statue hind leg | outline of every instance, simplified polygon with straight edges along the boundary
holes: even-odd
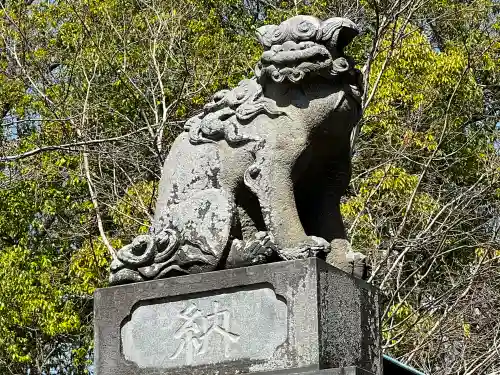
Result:
[[[228,246],[236,210],[234,200],[222,189],[208,189],[197,193],[188,200],[171,208],[170,212],[169,225],[179,230],[182,239],[179,250],[176,256],[178,263],[191,273],[214,270],[218,268]]]
[[[235,208],[234,202],[220,189],[206,189],[193,194],[189,200],[170,206],[168,211],[160,219],[161,224],[154,233],[136,237],[132,243],[120,249],[111,267],[110,284],[120,284],[130,282],[143,281],[171,276],[216,270],[219,265],[225,251],[228,246],[231,228],[234,220]]]
[[[292,177],[292,170],[296,156],[287,154],[284,158],[276,157],[279,153],[269,147],[264,150],[259,150],[254,164],[248,168],[245,174],[245,183],[254,193],[258,198],[267,230],[280,258],[286,260],[303,258],[328,252],[330,247],[329,243],[321,237],[309,236],[304,231],[296,206]],[[290,147],[290,151],[301,147]]]

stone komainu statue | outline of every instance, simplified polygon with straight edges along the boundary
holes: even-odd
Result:
[[[255,69],[255,78],[242,80],[236,88],[216,93],[200,114],[188,120],[185,125],[185,132],[177,137],[164,164],[154,220],[149,234],[136,237],[131,244],[121,248],[111,266],[110,284],[117,284],[213,270],[277,260],[288,260],[314,256],[323,256],[330,251],[330,241],[346,237],[338,205],[350,179],[350,133],[361,115],[361,75],[350,58],[345,56],[343,50],[358,33],[357,26],[345,18],[331,18],[323,22],[312,16],[296,16],[280,24],[263,26],[256,32],[264,51]]]

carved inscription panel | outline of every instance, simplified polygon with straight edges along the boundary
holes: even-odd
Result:
[[[160,301],[140,305],[134,309],[121,330],[122,352],[126,360],[132,361],[141,368],[175,368],[179,367],[205,365],[242,360],[260,361],[272,358],[275,351],[287,340],[287,307],[284,301],[278,298],[271,288],[264,287],[259,289],[243,290],[184,300]]]

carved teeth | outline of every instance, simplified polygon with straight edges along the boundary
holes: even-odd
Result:
[[[293,41],[288,41],[284,43],[283,44],[281,50],[284,51],[294,51],[297,49],[299,49],[299,45]]]
[[[325,46],[314,44],[310,47],[299,51],[293,50],[285,51],[281,51],[277,53],[267,51],[262,54],[261,61],[265,64],[278,64],[287,65],[301,61],[316,59],[320,59],[318,58],[322,55],[325,59],[331,56]]]

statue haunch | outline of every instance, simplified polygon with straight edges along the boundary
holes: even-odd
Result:
[[[154,221],[149,234],[136,237],[131,244],[121,248],[111,266],[111,285],[279,260],[298,259],[311,256],[324,256],[330,249],[330,241],[346,237],[338,205],[350,179],[350,133],[360,116],[361,76],[350,58],[344,56],[343,49],[358,33],[356,26],[345,18],[331,18],[323,22],[312,16],[296,16],[280,24],[261,27],[257,34],[264,51],[255,69],[255,78],[242,80],[236,88],[216,93],[200,114],[188,120],[185,125],[185,132],[177,137],[165,162],[161,179]]]

